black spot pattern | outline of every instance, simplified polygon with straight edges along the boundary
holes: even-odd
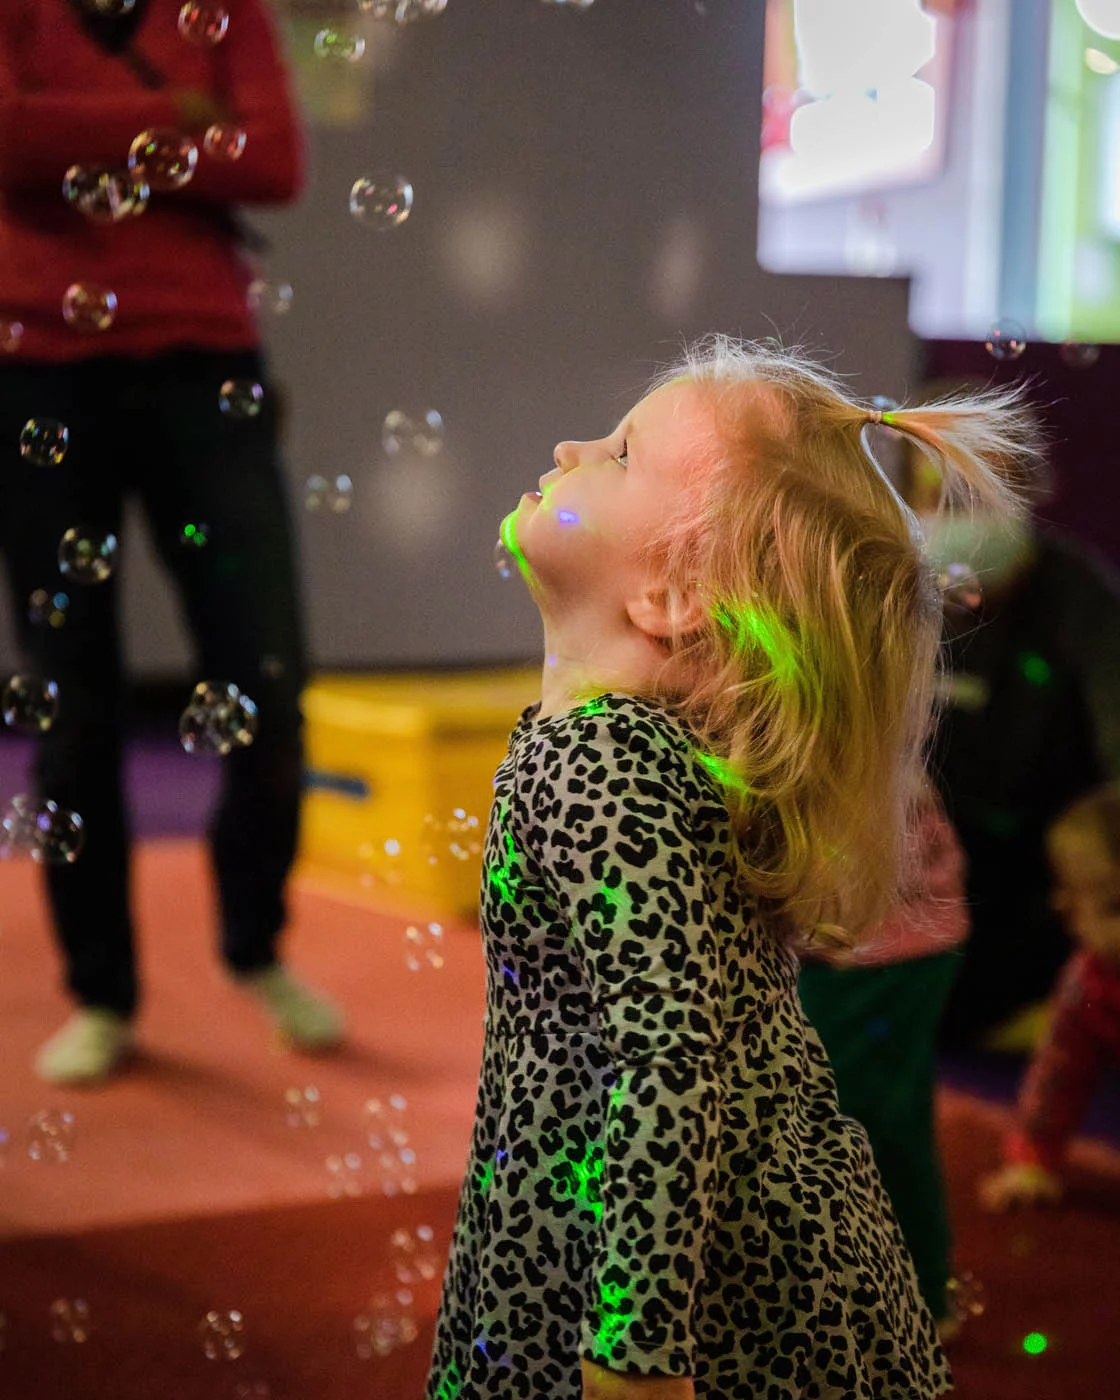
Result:
[[[728,874],[729,828],[720,794],[679,721],[658,706],[613,693],[555,718],[521,717],[498,775],[484,858],[482,915],[487,971],[485,1040],[473,1137],[443,1294],[425,1400],[580,1400],[580,1357],[620,1371],[694,1377],[697,1397],[725,1400],[933,1400],[952,1388],[950,1372],[862,1126],[840,1114],[828,1059],[797,998],[798,961],[745,907]]]

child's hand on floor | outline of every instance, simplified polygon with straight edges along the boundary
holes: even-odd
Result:
[[[694,1381],[689,1378],[627,1374],[612,1371],[583,1359],[581,1363],[582,1385],[582,1400],[695,1400]]]
[[[977,1192],[978,1203],[985,1209],[994,1212],[1003,1212],[1020,1205],[1055,1204],[1062,1199],[1062,1184],[1059,1178],[1040,1166],[1024,1163],[1011,1163],[981,1179]]]

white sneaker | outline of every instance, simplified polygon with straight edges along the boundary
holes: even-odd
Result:
[[[292,977],[282,966],[276,965],[262,972],[239,978],[239,982],[264,1004],[282,1035],[297,1048],[312,1050],[332,1048],[341,1042],[344,1032],[344,1021],[341,1011],[328,998]]]
[[[108,1077],[130,1050],[132,1043],[132,1026],[130,1021],[114,1012],[103,1008],[83,1008],[74,1013],[58,1032],[40,1047],[35,1060],[35,1071],[42,1080],[56,1084],[94,1084]]]

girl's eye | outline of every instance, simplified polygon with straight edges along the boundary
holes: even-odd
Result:
[[[621,465],[625,467],[628,466],[628,451],[627,444],[624,443],[621,451],[615,455],[615,460]]]

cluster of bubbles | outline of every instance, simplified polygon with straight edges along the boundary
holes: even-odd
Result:
[[[304,505],[309,512],[317,512],[324,508],[335,514],[341,514],[349,511],[353,497],[353,485],[351,477],[343,472],[333,477],[326,477],[315,473],[307,478],[304,489]]]
[[[1019,322],[1011,318],[1004,318],[992,324],[985,338],[985,346],[989,354],[998,361],[1006,362],[1019,360],[1027,349],[1027,332]],[[1100,359],[1101,349],[1097,344],[1070,339],[1063,342],[1059,349],[1059,357],[1068,367],[1082,370],[1092,368]]]
[[[59,1298],[52,1302],[50,1309],[51,1330],[53,1339],[60,1343],[83,1343],[88,1340],[91,1330],[90,1311],[88,1303],[83,1299],[73,1299]]]
[[[212,1309],[205,1314],[198,1324],[198,1331],[204,1355],[210,1360],[231,1362],[240,1359],[244,1351],[244,1320],[240,1311],[234,1310],[224,1311]]]
[[[14,675],[6,682],[0,701],[4,722],[8,727],[19,732],[35,735],[48,731],[56,720],[59,708],[59,691],[56,681],[28,675]]]
[[[12,796],[0,822],[0,857],[9,858],[18,854],[26,855],[39,864],[62,865],[72,864],[78,858],[85,840],[84,823],[77,813],[61,807],[53,800],[37,801],[25,793]]]
[[[73,1154],[76,1130],[73,1116],[67,1111],[55,1109],[43,1109],[32,1115],[27,1124],[27,1154],[34,1161],[56,1164],[68,1162]]]
[[[366,1143],[373,1153],[376,1166],[380,1174],[380,1189],[383,1195],[390,1197],[415,1194],[418,1186],[416,1175],[416,1158],[405,1119],[407,1100],[400,1093],[394,1093],[383,1099],[374,1097],[367,1100],[364,1109]]]
[[[946,1289],[950,1314],[958,1321],[963,1323],[971,1318],[980,1316],[985,1312],[987,1304],[986,1291],[982,1283],[969,1271],[962,1271],[959,1275],[949,1279]]]
[[[422,823],[420,843],[421,853],[426,864],[433,867],[447,858],[459,862],[466,862],[479,858],[482,848],[482,830],[479,818],[460,807],[456,807],[445,817],[434,814],[426,815]]]
[[[415,1299],[413,1286],[436,1279],[439,1268],[439,1259],[433,1244],[434,1233],[429,1225],[421,1224],[412,1229],[401,1228],[393,1232],[389,1242],[388,1261],[393,1281],[376,1292],[370,1299],[364,1312],[354,1319],[353,1328],[356,1354],[362,1359],[382,1358],[415,1341],[420,1332],[414,1310]]]
[[[202,681],[195,686],[191,699],[179,720],[179,734],[182,747],[189,754],[203,754],[223,756],[252,743],[258,728],[257,705],[232,682]]]

